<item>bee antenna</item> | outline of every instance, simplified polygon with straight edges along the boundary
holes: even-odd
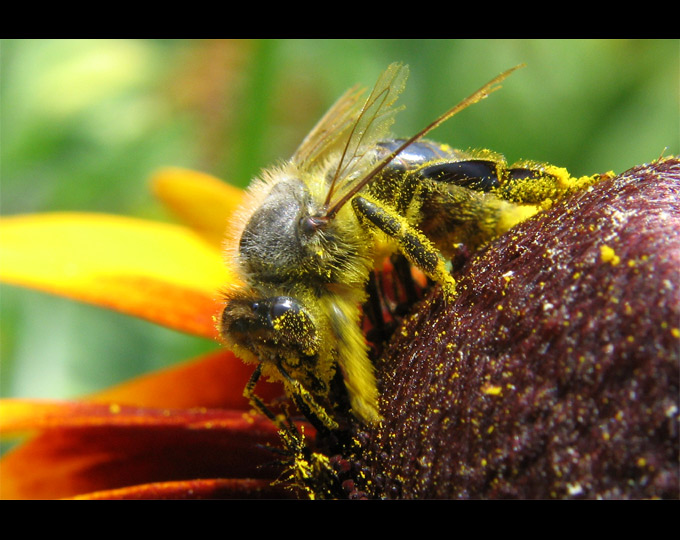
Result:
[[[382,160],[360,181],[325,213],[324,218],[328,220],[332,219],[347,202],[362,189],[392,161],[395,157],[412,144],[443,123],[459,112],[485,98],[491,93],[501,88],[500,83],[516,70],[526,66],[524,64],[520,64],[502,73],[487,83],[475,92],[444,113],[434,121],[407,140]]]

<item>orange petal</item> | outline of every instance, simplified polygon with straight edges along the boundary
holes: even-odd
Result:
[[[206,479],[204,480],[197,480],[153,483],[113,490],[101,491],[75,497],[75,499],[96,500],[143,500],[218,499],[271,499],[294,498],[293,494],[281,485],[272,485],[270,480],[246,479]]]
[[[49,214],[8,217],[0,219],[0,280],[65,296],[116,310],[185,332],[212,338],[216,333],[212,318],[219,310],[217,290],[233,278],[223,264],[220,253],[189,230],[178,226],[117,216],[94,214],[58,213]]]
[[[224,239],[228,216],[233,212],[241,201],[243,192],[239,189],[227,184],[212,176],[203,173],[177,168],[167,168],[157,172],[152,179],[152,184],[155,195],[171,210],[176,217],[195,231],[214,246],[220,247]]]
[[[253,371],[253,366],[244,363],[228,350],[221,350],[203,356],[188,362],[135,378],[122,384],[90,396],[87,401],[102,403],[121,403],[145,407],[159,407],[178,408],[205,407],[248,410],[252,407],[243,395],[243,391]],[[262,381],[257,384],[256,394],[266,402],[282,395],[283,389],[281,384]]]
[[[125,427],[137,427],[182,426],[193,429],[211,429],[219,426],[237,429],[250,426],[253,419],[243,411],[233,411],[218,409],[197,408],[193,409],[171,409],[138,407],[109,403],[95,403],[71,401],[38,400],[20,399],[2,399],[0,403],[0,427],[4,435],[30,430],[60,428]]]
[[[276,426],[266,418],[234,411],[197,409],[191,410],[155,409],[68,402],[36,402],[20,400],[0,401],[3,424],[12,429],[40,428],[46,431],[30,441],[8,452],[0,462],[1,494],[3,498],[59,498],[150,483],[205,478],[274,478],[274,470],[262,467],[276,458],[265,446],[278,444]]]

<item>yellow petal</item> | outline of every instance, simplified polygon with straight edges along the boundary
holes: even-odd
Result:
[[[189,230],[178,226],[124,217],[96,214],[57,213],[0,218],[0,280],[65,296],[140,317],[175,329],[206,337],[215,337],[213,317],[219,310],[218,290],[233,278],[222,262],[220,252]]]
[[[219,247],[223,241],[228,218],[241,201],[243,192],[239,189],[229,185],[212,176],[203,173],[177,168],[167,168],[157,172],[152,179],[152,184],[155,195],[170,209],[177,218],[190,227],[210,243]]]

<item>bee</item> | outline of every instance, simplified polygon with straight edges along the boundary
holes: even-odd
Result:
[[[229,228],[232,234],[227,243],[227,262],[237,273],[239,280],[226,288],[219,329],[224,341],[242,359],[257,365],[243,393],[256,408],[275,419],[254,391],[261,376],[282,381],[287,393],[306,412],[328,429],[337,429],[340,416],[335,381],[341,380],[353,416],[367,426],[381,420],[376,380],[361,327],[361,307],[367,299],[366,286],[370,273],[389,255],[397,252],[441,287],[448,300],[455,296],[455,280],[447,269],[447,260],[461,243],[473,251],[564,195],[596,182],[601,176],[572,178],[566,170],[547,164],[525,161],[509,166],[503,156],[489,150],[462,151],[422,138],[432,129],[500,87],[500,82],[521,65],[502,73],[409,139],[390,138],[390,129],[400,108],[395,104],[404,87],[409,68],[396,62],[385,69],[365,101],[356,86],[345,93],[312,129],[289,161],[264,171],[249,187],[244,204]]]

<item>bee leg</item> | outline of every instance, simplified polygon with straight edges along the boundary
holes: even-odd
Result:
[[[596,174],[591,176],[573,177],[566,169],[543,163],[526,161],[522,161],[512,165],[503,173],[504,177],[503,183],[497,192],[505,200],[523,204],[543,204],[558,200],[564,197],[589,187],[602,180],[610,177],[612,173]]]
[[[422,270],[428,277],[441,284],[447,296],[452,297],[455,293],[455,281],[446,269],[445,262],[432,242],[422,233],[411,225],[401,216],[397,213],[364,196],[355,196],[352,200],[352,205],[360,220],[367,221],[390,237],[397,241],[401,251],[410,262]]]
[[[279,429],[287,432],[296,431],[296,430],[292,422],[284,423],[280,416],[275,415],[254,392],[255,387],[262,373],[262,363],[259,363],[254,371],[245,387],[243,395],[247,398],[253,407],[272,421]]]
[[[319,429],[319,422],[324,429],[335,430],[340,426],[331,418],[323,407],[317,403],[312,394],[305,389],[300,382],[295,379],[288,374],[280,363],[277,366],[283,378],[285,383],[292,388],[292,394],[298,406],[305,415],[310,419],[315,428]]]
[[[363,315],[368,322],[370,327],[366,335],[367,341],[372,344],[374,352],[381,350],[382,346],[386,341],[391,332],[386,323],[384,313],[387,301],[384,296],[379,282],[380,276],[376,270],[372,271],[366,286],[366,290],[368,297],[363,306]]]
[[[391,259],[395,272],[406,294],[406,305],[411,306],[423,296],[419,291],[411,271],[411,266],[407,259],[402,254],[394,254]]]
[[[337,354],[337,361],[348,395],[350,403],[350,408],[354,416],[368,425],[376,424],[381,420],[378,401],[379,397],[373,367],[368,356],[366,340],[359,325],[360,315],[358,305],[354,300],[339,295],[328,300],[326,311],[329,315],[330,328],[335,337],[335,347]]]

